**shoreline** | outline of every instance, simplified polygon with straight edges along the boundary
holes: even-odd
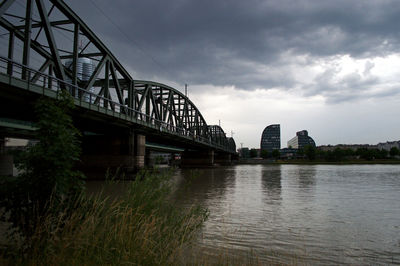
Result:
[[[289,164],[298,165],[354,165],[369,164],[367,165],[376,164],[400,164],[400,160],[370,160],[372,161],[364,160],[359,160],[337,161],[317,161],[319,160],[309,161],[298,160],[282,161],[280,160],[276,161],[265,159],[248,159],[244,160],[240,160],[234,163],[240,165],[238,164],[259,165],[257,164],[264,165],[291,165]]]

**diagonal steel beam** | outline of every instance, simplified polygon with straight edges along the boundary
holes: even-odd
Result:
[[[7,0],[3,1],[0,5],[0,17],[4,15],[4,14],[7,10],[13,3],[16,0]]]
[[[151,100],[153,107],[153,111],[155,115],[155,118],[159,120],[160,120],[160,116],[158,106],[155,100],[154,93],[153,95],[153,90],[150,90],[149,92],[149,96]]]
[[[109,56],[105,55],[98,64],[95,69],[95,70],[89,80],[84,89],[87,91],[94,85],[95,81],[99,74],[105,63],[108,59],[108,57]]]
[[[137,111],[138,110],[140,111],[142,108],[146,98],[148,97],[148,93],[149,89],[151,86],[146,84],[145,89],[143,93],[139,103]]]
[[[29,66],[30,60],[31,40],[31,35],[32,15],[32,0],[27,0],[26,5],[26,10],[24,32],[24,39],[23,54],[23,58],[22,62],[24,66]],[[24,67],[22,71],[22,79],[29,79],[29,73],[25,67]]]
[[[52,61],[48,59],[42,64],[42,65],[32,78],[31,81],[31,83],[35,83],[40,77],[40,72],[44,72],[48,67],[52,65]]]
[[[169,90],[168,98],[166,104],[164,108],[165,108],[165,110],[163,114],[163,121],[167,120],[166,119],[167,111],[169,114],[170,115],[171,114],[170,109],[170,107],[172,99],[172,92],[173,91]]]
[[[123,97],[121,87],[119,83],[118,76],[117,76],[113,62],[111,61],[110,63],[111,73],[113,81],[114,86],[117,94],[118,99],[120,104],[124,104],[123,99]]]
[[[21,31],[17,29],[9,22],[3,18],[0,18],[0,25],[7,29],[9,31],[14,33],[15,37],[16,37],[22,41],[24,41],[25,37],[24,33]],[[51,59],[52,61],[52,57],[51,54],[41,47],[40,43],[36,42],[37,41],[32,41],[31,44],[32,49],[33,49],[39,54],[47,59]]]
[[[56,44],[56,42],[52,32],[50,23],[47,16],[47,12],[44,5],[42,0],[36,0],[36,3],[39,14],[44,25],[43,25],[47,39],[47,40],[49,44],[51,53],[53,57],[54,65],[56,72],[55,74],[57,78],[62,79],[60,80],[66,81],[64,69],[60,58]]]

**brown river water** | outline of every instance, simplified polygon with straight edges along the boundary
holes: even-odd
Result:
[[[197,241],[203,252],[218,253],[222,249],[234,253],[253,254],[261,263],[266,262],[287,264],[334,265],[342,264],[359,265],[400,265],[400,165],[239,165],[207,169],[177,169],[174,178],[176,186],[182,186],[184,178],[192,180],[190,185],[177,197],[179,204],[188,205],[199,204],[209,209],[210,215],[203,228]]]

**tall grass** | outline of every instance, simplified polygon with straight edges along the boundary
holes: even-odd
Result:
[[[40,224],[33,236],[24,246],[10,247],[3,252],[0,264],[55,265],[91,265],[95,264],[120,265],[124,264],[143,265],[170,265],[179,264],[182,256],[199,228],[207,218],[208,212],[200,207],[185,209],[174,206],[169,199],[170,189],[168,174],[161,173],[153,174],[142,174],[131,182],[126,182],[127,189],[121,192],[121,196],[113,199],[102,193],[90,196],[82,195],[76,199],[74,203],[60,211],[53,211],[60,206],[49,207],[50,212],[43,217],[38,217]]]

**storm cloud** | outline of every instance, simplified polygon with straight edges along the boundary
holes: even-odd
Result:
[[[368,90],[383,81],[373,77],[362,77],[355,73],[333,83],[332,78],[335,73],[331,68],[317,73],[310,73],[308,80],[296,77],[304,66],[318,65],[318,61],[345,55],[355,58],[384,57],[399,52],[399,32],[396,27],[400,12],[400,1],[317,1],[313,0],[291,1],[260,1],[256,0],[244,1],[186,1],[182,0],[160,1],[112,1],[88,1],[69,1],[72,7],[108,44],[110,48],[134,73],[134,77],[140,79],[158,79],[171,81],[177,84],[232,86],[241,90],[249,90],[279,88],[284,90],[297,89],[304,90],[304,95],[324,95],[329,102],[342,101],[337,95],[344,91],[343,100],[350,100],[364,89]]]

